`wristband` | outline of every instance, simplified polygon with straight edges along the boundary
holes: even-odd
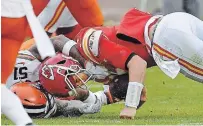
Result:
[[[144,86],[143,84],[136,82],[129,82],[126,96],[125,105],[128,107],[138,108],[136,107],[139,105],[141,93]]]
[[[69,56],[70,51],[73,46],[76,45],[76,42],[72,40],[69,40],[64,46],[62,50],[62,53]]]

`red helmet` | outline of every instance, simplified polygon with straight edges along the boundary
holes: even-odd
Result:
[[[54,97],[47,93],[43,90],[42,89],[39,84],[34,83],[30,82],[20,82],[22,83],[17,83],[12,86],[11,86],[10,90],[16,94],[20,99],[26,111],[31,117],[46,118],[50,117],[56,113],[57,107],[55,102]]]
[[[81,87],[85,86],[86,88],[86,82],[91,78],[91,74],[89,72],[82,68],[78,61],[72,58],[73,57],[66,56],[60,53],[57,54],[57,55],[48,59],[41,63],[40,67],[39,68],[39,79],[43,87],[51,94],[58,97],[66,97],[73,96],[77,95],[75,88],[79,86]]]

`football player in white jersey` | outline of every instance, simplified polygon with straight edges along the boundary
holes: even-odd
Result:
[[[50,56],[55,54],[53,47],[53,46],[50,42],[47,35],[46,34],[42,29],[42,28],[35,15],[34,16],[33,8],[32,4],[30,0],[25,0],[21,1],[17,0],[3,0],[1,3],[2,10],[1,12],[1,16],[2,34],[1,32],[2,40],[2,56],[1,61],[2,65],[1,74],[1,82],[6,84],[6,80],[12,71],[15,62],[16,56],[25,36],[25,29],[27,25],[34,26],[35,30],[33,31],[35,39],[40,40],[47,40],[44,44],[46,43],[48,47],[46,52],[43,53],[42,57],[43,59],[46,54],[46,56]],[[19,125],[32,125],[32,121],[23,108],[21,103],[18,97],[17,97],[3,85],[1,85],[1,93],[2,97],[1,108],[2,111],[14,124]],[[40,6],[43,6],[43,2],[38,2],[35,6],[36,8],[40,8]],[[42,47],[43,43],[36,43],[40,45],[41,46],[38,46],[40,53],[41,51],[43,52],[39,47]],[[10,49],[13,51],[8,52],[8,49]],[[35,33],[36,29],[38,32],[38,34]],[[18,31],[23,30],[20,32]]]
[[[20,82],[11,86],[10,89],[13,92],[18,96],[23,104],[23,106],[26,111],[29,115],[30,117],[35,118],[46,118],[62,116],[67,117],[76,117],[80,116],[86,112],[88,112],[83,108],[88,106],[84,103],[82,101],[76,100],[71,100],[54,97],[51,95],[45,90],[43,88],[40,84],[39,82]],[[91,111],[91,113],[98,112],[96,111]]]
[[[28,82],[34,83],[39,82],[39,67],[42,61],[36,47],[34,46],[26,50],[20,50],[17,58],[15,67],[12,74],[10,75],[6,85],[9,89],[16,85],[20,85],[17,83]],[[101,104],[102,104],[99,98],[99,96],[94,96],[98,94],[93,94],[92,92],[85,89],[86,90],[81,90],[80,88],[76,88],[78,94],[77,95],[76,100],[82,100],[82,102],[78,101],[70,101],[69,103],[69,100],[73,100],[69,97],[70,98],[65,97],[66,101],[62,101],[58,98],[57,103],[61,105],[60,106],[60,108],[64,108],[62,106],[67,106],[67,104],[71,104],[75,106],[78,106],[76,105],[74,104],[80,102],[81,107],[79,105],[77,109],[81,114],[86,114],[98,112],[101,108]],[[81,67],[77,61],[71,58],[66,59],[66,57],[65,60],[67,60],[67,64],[63,66],[69,68],[70,64],[74,65],[76,63]],[[58,54],[50,59],[56,62],[57,62],[57,59],[62,60],[62,54]],[[61,36],[52,38],[52,41],[58,42],[57,41],[61,38],[59,37]],[[64,81],[62,77],[61,79],[59,75],[54,78],[59,78],[60,80],[58,81]],[[70,114],[71,107],[72,106],[65,107],[67,108]],[[53,114],[48,114],[49,116],[43,114],[43,117],[49,117]],[[60,50],[59,48],[63,48],[59,46],[58,48],[56,46],[56,51]],[[26,109],[29,114],[33,112],[27,109]],[[30,106],[24,104],[25,102],[22,103],[25,106],[30,108]],[[15,89],[21,88],[23,86],[18,86]],[[66,112],[66,115],[70,115],[67,111],[63,111]],[[23,98],[21,98],[22,95],[18,96],[20,97],[23,102],[23,100]],[[46,104],[46,106],[51,106],[48,104]],[[78,84],[79,83],[81,82],[77,80]],[[74,76],[73,73],[70,75]],[[85,70],[82,69],[84,73]],[[17,91],[20,92],[20,89]],[[23,94],[26,96],[26,93]],[[34,96],[32,97],[36,97],[38,96]],[[47,60],[48,59],[44,60],[47,61]],[[29,85],[28,88],[30,88]],[[18,92],[17,95],[19,94]],[[50,111],[53,112],[55,111]]]
[[[3,0],[1,4],[2,10],[1,16],[2,22],[2,65],[3,67],[1,71],[2,75],[2,82],[5,83],[7,78],[12,70],[15,62],[16,55],[25,36],[25,28],[27,27],[28,23],[26,19],[26,17],[28,18],[29,24],[37,30],[39,30],[39,23],[36,23],[37,20],[35,19],[32,7],[33,4],[35,14],[38,15],[41,10],[47,2],[46,0],[42,1],[34,1],[26,0],[28,1],[8,0]],[[3,85],[1,85],[2,95],[2,100],[5,102],[2,102],[1,107],[3,113],[7,115],[15,124],[19,124],[23,125],[31,123],[32,121],[23,110],[22,106],[17,98]],[[12,100],[15,104],[15,106],[11,105],[9,101],[10,100]],[[8,49],[12,49],[12,51],[8,53]],[[16,113],[21,113],[21,116],[20,116]],[[38,31],[41,36],[42,36],[41,31],[40,32]],[[93,10],[95,9],[91,9],[89,10]],[[32,6],[31,4],[32,1]],[[8,100],[5,99],[7,98]]]

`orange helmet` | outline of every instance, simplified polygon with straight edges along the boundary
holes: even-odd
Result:
[[[28,114],[32,117],[36,117],[47,118],[55,114],[57,107],[56,109],[56,104],[54,99],[53,96],[52,96],[46,92],[41,88],[40,84],[29,82],[24,82],[20,83],[16,83],[9,89],[13,92],[19,97],[24,107]]]

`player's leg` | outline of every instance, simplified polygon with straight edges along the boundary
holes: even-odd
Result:
[[[64,0],[64,1],[74,17],[77,21],[82,27],[89,26],[99,26],[103,25],[103,16],[100,9],[98,4],[96,0]]]
[[[13,51],[18,52],[18,49],[16,48],[14,48],[16,50],[12,50],[13,48],[13,47],[3,48],[7,45],[4,44],[4,41],[9,41],[5,39],[2,39],[2,53],[1,51],[2,55],[1,61],[2,65],[1,63],[2,70],[1,71],[1,76],[2,80],[0,80],[4,83],[5,83],[8,77],[12,71],[13,69],[13,67],[15,63],[15,57],[17,56],[17,52],[16,54],[12,54],[8,51]],[[7,54],[8,52],[8,56]],[[11,61],[10,59],[11,57]]]
[[[2,21],[1,23],[2,27],[2,34],[1,53],[2,54],[1,61],[1,78],[1,82],[5,83],[8,77],[12,71],[15,63],[19,48],[24,38],[24,32],[23,32],[27,24],[25,17],[21,18],[5,18],[1,17]],[[16,124],[21,125],[25,125],[29,123],[32,123],[32,121],[25,111],[19,99],[3,85],[2,84],[1,90],[2,100],[1,105],[1,109],[4,114]]]
[[[9,90],[4,86],[6,85],[1,85],[1,111],[10,119],[17,125],[25,125],[32,124],[32,120],[31,119],[25,111],[18,97],[15,95]]]
[[[186,76],[190,78],[199,82],[203,82],[203,44],[202,35],[203,33],[201,28],[198,27],[202,26],[202,21],[201,21],[197,18],[189,14],[185,13],[177,12],[179,13],[174,13],[166,16],[162,19],[157,28],[155,33],[154,40],[154,48],[157,54],[163,56],[163,60],[169,60],[169,61],[178,59],[178,62],[180,66],[181,70],[180,72],[184,74]],[[172,22],[172,20],[176,20],[176,22]]]
[[[199,39],[203,41],[203,21],[196,18],[195,19],[195,26],[192,26],[196,28],[195,29],[194,35],[198,37]]]
[[[24,30],[27,24],[27,21],[25,17],[21,18],[6,18],[2,17],[2,24],[1,22],[2,28],[2,34],[1,57],[2,55],[1,62],[2,63],[1,66],[2,67],[1,74],[2,80],[1,82],[5,83],[8,77],[12,71],[14,66],[19,49],[24,38],[25,34]]]
[[[181,58],[183,60],[179,60],[179,62],[181,65],[181,73],[182,73],[186,76],[196,81],[203,83],[203,21],[192,15],[184,13],[181,14],[179,18],[184,20],[188,20],[186,21],[187,23],[182,25],[184,26],[182,27],[187,27],[187,26],[189,27],[183,30],[185,31],[181,33],[183,34],[176,34],[178,35],[177,38],[181,40],[178,41],[180,41],[178,45],[182,51],[182,55]],[[183,24],[180,22],[179,21],[179,25]]]
[[[31,0],[32,6],[33,6],[33,10],[36,16],[37,16],[44,10],[42,9],[46,9],[45,8],[49,2],[49,0],[35,1],[37,0]],[[31,29],[29,25],[27,25],[26,30],[25,41],[34,37],[33,36]]]
[[[48,4],[50,0],[45,0],[41,1],[31,0],[32,6],[33,6],[33,10],[36,16],[38,16],[47,5]]]
[[[1,78],[2,78],[1,82],[5,83],[8,77],[11,73],[13,70],[16,60],[17,55],[20,47],[21,46],[21,42],[14,40],[3,38],[2,39],[2,43],[1,52],[2,56],[1,61],[1,68],[2,66],[1,73]]]

